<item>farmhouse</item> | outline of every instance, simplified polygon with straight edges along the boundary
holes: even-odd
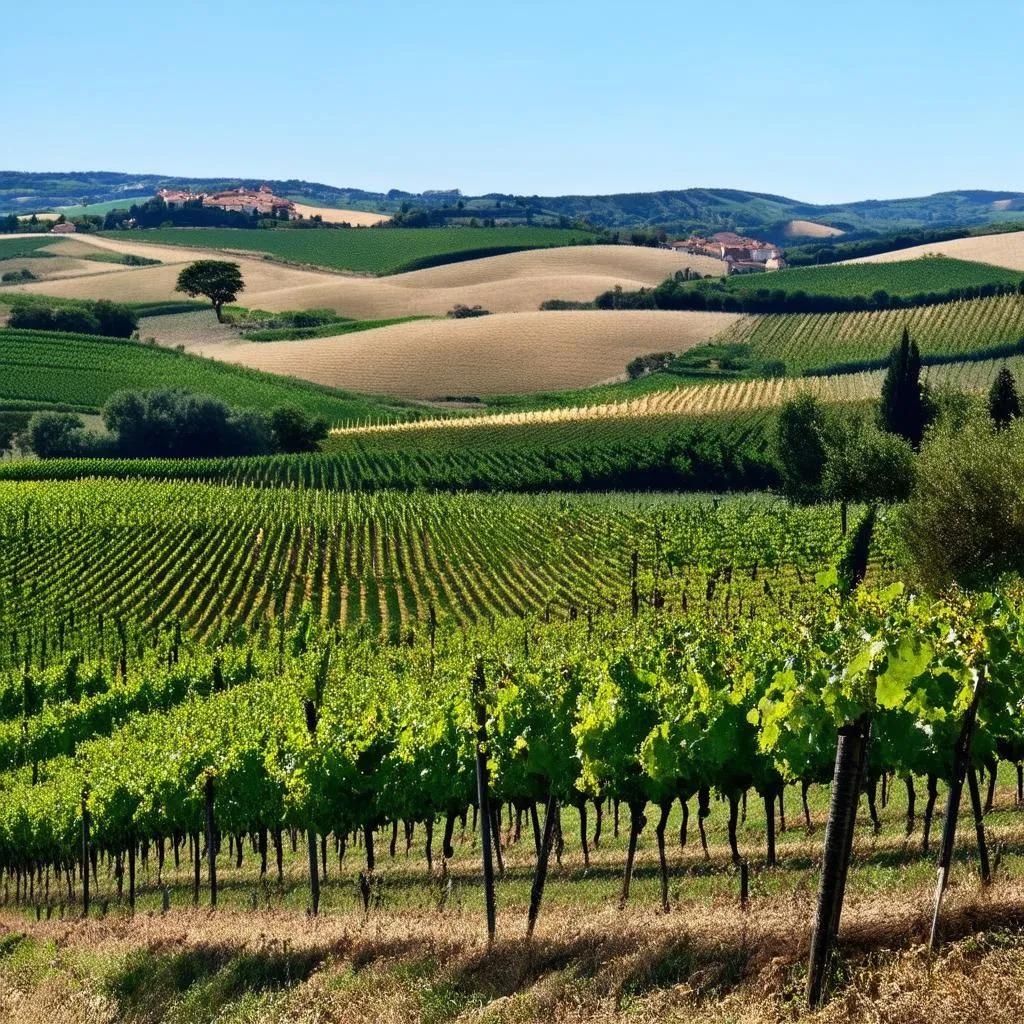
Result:
[[[76,227],[73,223],[65,221],[54,225],[51,229],[51,233],[64,234],[76,233]]]

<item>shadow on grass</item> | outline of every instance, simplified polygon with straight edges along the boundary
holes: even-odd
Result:
[[[162,952],[157,948],[143,948],[130,952],[105,979],[106,993],[116,1000],[123,1014],[138,1022],[156,1022],[164,1019],[172,1006],[188,1002],[187,1019],[196,1021],[213,1020],[224,1007],[244,996],[286,990],[306,980],[321,963],[325,955],[323,950],[290,951],[286,944],[257,951],[241,950],[224,945],[200,945],[184,951]]]

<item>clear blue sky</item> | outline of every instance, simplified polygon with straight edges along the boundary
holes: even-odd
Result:
[[[746,188],[820,202],[916,195],[954,188],[1024,189],[1023,4],[1018,0],[955,3],[945,0],[662,2],[436,0],[432,3],[299,0],[223,4],[53,1],[7,5],[0,30],[4,93],[0,135],[0,168],[27,170],[116,170],[202,176],[293,177],[376,190],[460,187],[464,192],[591,193],[711,186]]]

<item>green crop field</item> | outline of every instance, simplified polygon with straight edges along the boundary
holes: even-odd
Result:
[[[267,410],[281,404],[292,404],[326,417],[331,424],[371,416],[383,420],[415,416],[415,407],[364,397],[290,378],[264,373],[184,353],[130,341],[87,336],[0,328],[0,398],[52,405],[56,403],[99,409],[115,390],[179,386],[215,396],[235,406]]]
[[[734,275],[713,284],[716,290],[747,293],[765,289],[791,294],[798,291],[813,295],[825,295],[842,297],[871,296],[877,291],[884,291],[893,296],[906,297],[930,293],[944,293],[956,288],[979,287],[986,285],[1017,285],[1024,279],[1021,272],[985,264],[938,256],[888,263],[836,264],[819,267],[799,267],[775,272]],[[711,286],[699,283],[701,289]]]
[[[47,237],[42,238],[15,235],[5,237],[0,235],[0,261],[34,253],[60,240],[59,236]]]
[[[783,361],[789,374],[846,363],[867,362],[887,357],[906,326],[924,354],[965,354],[997,346],[1012,345],[1024,336],[1024,296],[1003,296],[907,309],[827,314],[783,314],[743,318],[714,340],[723,344],[748,344],[760,358]]]
[[[586,233],[564,229],[516,227],[512,228],[439,228],[296,229],[262,230],[175,228],[153,229],[131,234],[115,233],[112,237],[195,247],[246,251],[268,254],[291,262],[375,274],[390,274],[426,266],[504,252],[577,244],[591,239]]]

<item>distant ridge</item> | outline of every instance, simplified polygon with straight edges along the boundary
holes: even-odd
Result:
[[[0,171],[0,213],[40,211],[87,202],[98,203],[123,200],[126,206],[150,198],[158,188],[210,190],[267,185],[276,193],[310,205],[392,214],[411,207],[444,212],[447,222],[456,223],[493,218],[500,222],[549,224],[582,220],[610,229],[662,226],[678,232],[707,229],[744,231],[784,245],[799,237],[792,224],[807,223],[808,238],[823,234],[816,226],[834,227],[850,238],[867,237],[881,233],[918,228],[966,227],[1024,219],[1024,192],[971,190],[950,191],[929,196],[818,205],[774,194],[730,189],[702,188],[602,195],[525,196],[497,193],[466,197],[456,189],[410,193],[395,189],[379,192],[294,179],[238,178],[196,178],[100,171],[38,172]]]

